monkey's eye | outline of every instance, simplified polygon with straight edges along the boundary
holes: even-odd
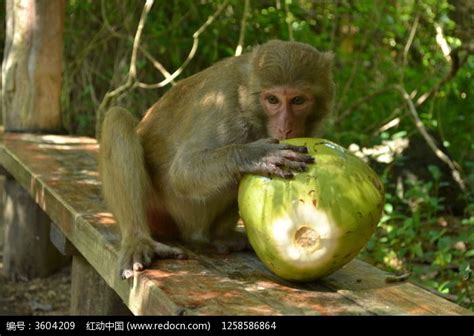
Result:
[[[266,100],[271,104],[278,104],[279,102],[278,98],[277,97],[273,95],[270,95],[266,97]]]
[[[294,105],[302,105],[305,101],[305,99],[304,98],[300,96],[298,96],[294,97],[291,101],[291,103]]]

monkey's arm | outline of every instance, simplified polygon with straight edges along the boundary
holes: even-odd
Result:
[[[273,175],[288,178],[293,176],[292,171],[305,171],[307,163],[314,163],[314,158],[307,154],[307,147],[280,144],[277,139],[262,139],[248,144],[232,144],[212,149],[196,149],[196,145],[192,146],[183,146],[174,159],[170,169],[170,182],[175,192],[191,198],[204,198],[226,189],[231,186],[237,184],[243,174],[250,173],[266,175]]]

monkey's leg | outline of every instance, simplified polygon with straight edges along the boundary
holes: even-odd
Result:
[[[154,256],[162,259],[167,258],[185,259],[187,256],[181,249],[169,246],[165,244],[154,241],[151,237],[143,236],[141,237],[130,237],[126,239],[122,239],[122,242],[119,259],[119,273],[122,278],[127,279],[133,276],[133,271],[140,271],[149,266]]]
[[[121,108],[113,108],[107,112],[103,127],[99,160],[103,191],[106,202],[116,218],[121,231],[122,241],[119,258],[119,272],[124,279],[133,276],[133,270],[139,271],[150,264],[154,255],[162,258],[184,258],[185,254],[182,250],[154,241],[151,236],[147,220],[147,208],[154,199],[154,195],[148,172],[146,171],[142,145],[136,131],[137,120],[127,111]]]
[[[218,253],[222,254],[226,254],[232,252],[237,252],[247,250],[251,250],[251,247],[248,238],[244,232],[240,232],[234,229],[235,230],[229,230],[226,234],[215,239],[212,244],[214,246]]]
[[[239,220],[238,207],[237,202],[233,202],[221,215],[217,217],[213,225],[213,239],[212,244],[219,253],[225,253],[241,251],[251,248],[247,236],[243,230],[239,232],[237,225]]]

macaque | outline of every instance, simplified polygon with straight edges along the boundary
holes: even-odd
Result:
[[[237,195],[238,183],[243,174],[250,173],[291,178],[295,172],[303,171],[314,159],[307,154],[307,148],[278,143],[283,139],[306,136],[315,136],[323,118],[330,112],[334,90],[332,74],[332,54],[323,53],[308,45],[295,42],[270,41],[245,54],[220,61],[209,68],[179,82],[158,100],[139,122],[124,108],[113,107],[107,113],[103,124],[99,162],[104,196],[120,227],[122,238],[118,269],[122,278],[127,278],[149,266],[153,258],[186,258],[184,250],[161,243],[165,237],[175,237],[185,242],[214,245],[219,251],[235,251],[246,247],[246,236],[235,231],[238,220]]]

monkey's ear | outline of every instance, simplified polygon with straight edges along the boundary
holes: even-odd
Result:
[[[322,61],[325,65],[325,68],[333,69],[334,59],[334,53],[330,51],[326,52],[323,52],[322,55]]]

